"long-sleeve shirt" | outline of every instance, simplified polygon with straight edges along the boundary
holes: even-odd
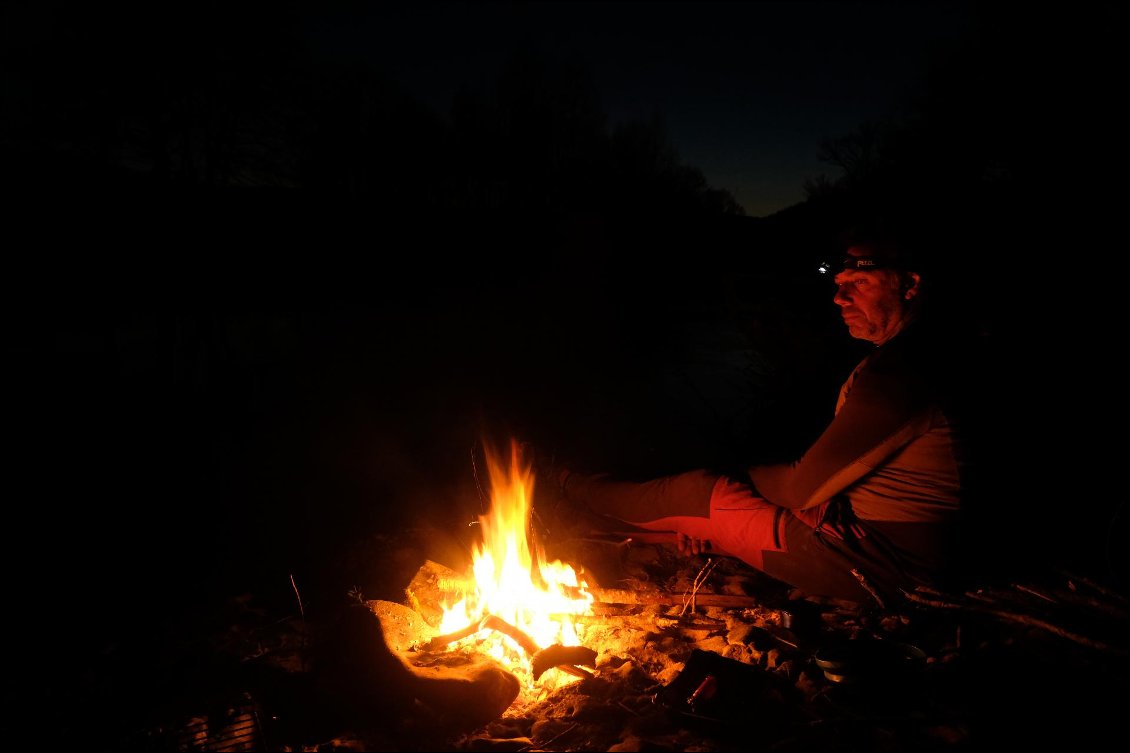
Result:
[[[834,418],[810,448],[795,462],[750,467],[748,475],[759,493],[773,504],[794,509],[811,509],[837,497],[847,498],[857,519],[899,522],[930,522],[951,519],[961,506],[964,453],[961,440],[960,401],[965,385],[960,369],[966,361],[950,347],[949,338],[938,337],[924,326],[912,324],[862,360],[842,386]]]

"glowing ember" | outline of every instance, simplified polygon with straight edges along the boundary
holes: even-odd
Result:
[[[488,446],[486,455],[491,491],[491,512],[480,518],[482,541],[474,547],[472,566],[476,591],[451,607],[445,607],[440,632],[448,633],[478,622],[488,615],[497,616],[526,633],[543,649],[556,644],[567,646],[581,645],[581,636],[571,617],[591,613],[592,595],[572,567],[558,561],[546,562],[543,553],[529,541],[527,533],[534,489],[534,475],[529,465],[523,464],[518,444],[512,441],[508,468]],[[481,631],[474,637],[484,641],[478,648],[529,679],[530,657],[508,637],[489,631]],[[565,676],[557,671],[551,671],[542,677]]]

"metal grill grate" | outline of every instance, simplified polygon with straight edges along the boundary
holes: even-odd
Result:
[[[216,708],[208,714],[196,714],[177,724],[151,728],[134,740],[131,749],[149,751],[153,753],[186,753],[198,751],[221,753],[237,753],[241,751],[259,751],[269,749],[264,734],[259,708],[250,696],[245,694],[235,702]]]

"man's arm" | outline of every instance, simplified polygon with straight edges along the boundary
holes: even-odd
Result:
[[[858,374],[845,401],[833,421],[800,459],[794,462],[750,467],[749,475],[758,492],[773,504],[794,509],[814,507],[833,497],[873,470],[914,438],[928,430],[930,420],[924,384],[900,364],[882,363],[869,365]]]

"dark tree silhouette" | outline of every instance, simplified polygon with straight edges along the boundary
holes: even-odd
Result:
[[[483,204],[529,211],[573,212],[588,211],[655,215],[742,214],[741,208],[727,191],[711,188],[699,169],[682,164],[658,116],[651,123],[633,122],[617,124],[611,131],[589,74],[582,66],[553,61],[527,51],[518,52],[505,64],[496,91],[484,93],[463,92],[450,114],[458,151],[459,183],[473,192],[465,198],[471,206]]]
[[[416,213],[492,211],[526,213],[614,212],[627,208],[656,214],[741,212],[729,193],[709,187],[700,170],[681,164],[660,127],[629,124],[612,135],[589,72],[578,64],[554,60],[528,49],[515,52],[502,69],[492,92],[463,92],[449,113],[435,112],[370,64],[313,56],[302,40],[303,6],[299,3],[175,3],[98,6],[52,4],[10,19],[42,32],[22,39],[10,32],[4,62],[6,116],[0,124],[0,143],[9,164],[4,177],[11,186],[80,193],[97,202],[115,188],[175,187],[196,192],[277,189],[329,203],[347,198],[358,207],[393,215],[410,208]]]
[[[634,214],[651,210],[660,215],[672,211],[696,214],[743,215],[744,211],[727,191],[710,188],[700,169],[682,163],[676,149],[670,142],[662,116],[656,113],[650,122],[632,121],[618,125],[612,133],[613,185],[617,188],[614,206]]]

